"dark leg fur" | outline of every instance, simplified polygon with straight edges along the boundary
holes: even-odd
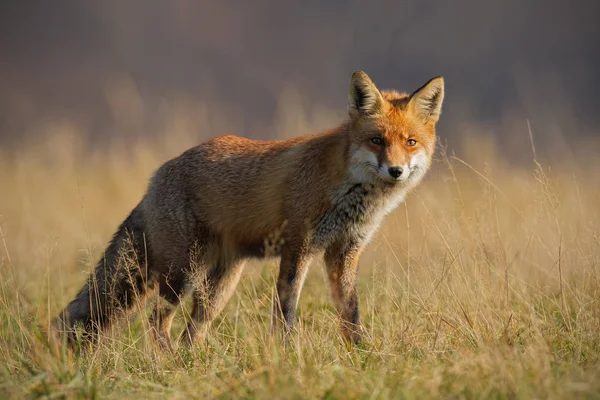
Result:
[[[196,279],[193,296],[194,300],[192,314],[192,318],[186,329],[182,333],[180,339],[185,345],[190,346],[195,342],[202,340],[205,336],[211,323],[224,307],[233,293],[239,281],[245,262],[238,260],[233,261],[222,261],[218,263],[212,268],[204,279]]]
[[[347,342],[354,343],[360,342],[361,338],[361,328],[359,318],[359,313],[357,283],[357,274],[358,260],[361,249],[357,243],[337,242],[328,248],[325,253],[325,261],[333,299],[340,318],[341,328],[342,335]]]
[[[295,319],[298,301],[300,294],[308,269],[310,258],[301,251],[299,251],[294,248],[285,248],[282,252],[279,275],[277,282],[277,296],[274,300],[273,305],[273,324],[271,327],[272,334],[279,322],[283,322],[284,334],[287,336],[293,327]]]
[[[159,298],[157,302],[156,307],[150,318],[151,331],[156,342],[162,349],[169,350],[173,350],[170,334],[171,325],[178,305],[180,304],[182,298],[185,294],[185,277],[183,273],[183,269],[181,269],[175,274],[170,279],[160,275],[158,282],[159,292]]]

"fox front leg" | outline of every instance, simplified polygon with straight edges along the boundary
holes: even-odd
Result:
[[[273,317],[272,333],[278,321],[283,321],[284,330],[286,337],[293,328],[298,301],[304,280],[308,269],[309,259],[308,255],[303,252],[299,252],[292,248],[284,248],[282,252],[279,274],[277,282],[277,295],[273,302]]]
[[[357,284],[357,279],[358,261],[361,250],[359,244],[353,241],[341,240],[332,244],[325,252],[325,262],[333,299],[340,318],[341,326],[341,333],[346,341],[352,343],[357,343],[361,341]]]

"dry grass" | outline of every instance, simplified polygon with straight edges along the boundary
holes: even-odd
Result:
[[[49,350],[45,334],[51,317],[73,297],[113,231],[142,195],[151,170],[192,143],[190,138],[130,147],[125,151],[117,145],[96,154],[82,149],[79,135],[59,129],[38,145],[28,145],[13,153],[0,155],[0,360],[0,397],[8,397],[217,398],[515,398],[583,398],[600,396],[600,182],[592,173],[599,170],[596,160],[570,161],[557,166],[530,163],[530,167],[516,167],[489,152],[467,152],[463,160],[438,150],[435,166],[419,189],[391,215],[362,258],[360,286],[361,316],[368,332],[366,342],[355,348],[346,348],[339,335],[322,268],[314,264],[305,285],[298,312],[298,330],[288,348],[269,335],[269,316],[276,262],[255,263],[247,271],[231,301],[212,327],[208,341],[191,351],[180,350],[175,356],[159,353],[148,336],[147,313],[106,333],[98,349],[79,356]],[[174,327],[182,330],[186,312],[180,312]]]

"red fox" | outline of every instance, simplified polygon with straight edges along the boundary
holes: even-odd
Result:
[[[114,235],[96,268],[76,297],[58,316],[56,326],[73,343],[73,327],[80,325],[87,337],[94,337],[121,312],[131,307],[136,296],[144,296],[154,287],[165,301],[152,312],[151,321],[157,342],[170,347],[170,325],[179,301],[191,290],[193,298],[191,321],[179,339],[188,345],[204,337],[211,322],[224,307],[238,283],[246,259],[274,255],[281,257],[273,311],[287,333],[293,326],[298,300],[311,258],[323,254],[334,303],[339,314],[342,337],[353,344],[361,339],[357,287],[357,269],[359,256],[385,216],[402,202],[409,191],[419,183],[430,166],[436,143],[435,128],[440,116],[444,93],[444,79],[436,76],[410,95],[378,90],[365,72],[357,71],[352,74],[349,93],[349,119],[335,129],[288,140],[258,141],[230,135],[217,137],[188,150],[162,165],[152,176],[146,193]]]

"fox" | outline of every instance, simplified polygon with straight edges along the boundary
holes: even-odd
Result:
[[[234,292],[247,260],[255,258],[276,257],[280,259],[272,310],[274,324],[282,325],[284,333],[292,332],[301,291],[311,260],[318,256],[323,257],[332,299],[337,311],[341,336],[346,343],[355,344],[361,342],[363,329],[360,321],[357,284],[359,257],[388,213],[394,210],[421,181],[431,165],[436,143],[436,129],[444,98],[444,79],[440,75],[431,79],[411,94],[379,89],[364,71],[355,71],[351,78],[348,97],[348,118],[334,129],[284,140],[260,141],[232,135],[218,136],[191,148],[160,166],[150,178],[145,194],[114,234],[102,256],[77,295],[56,317],[56,328],[73,344],[77,326],[87,338],[94,338],[124,312],[133,308],[137,299],[146,297],[151,291],[158,292],[159,300],[149,319],[154,338],[162,347],[171,348],[171,324],[176,310],[187,294],[192,296],[191,318],[175,343],[190,346],[204,339],[211,323],[224,307]]]

